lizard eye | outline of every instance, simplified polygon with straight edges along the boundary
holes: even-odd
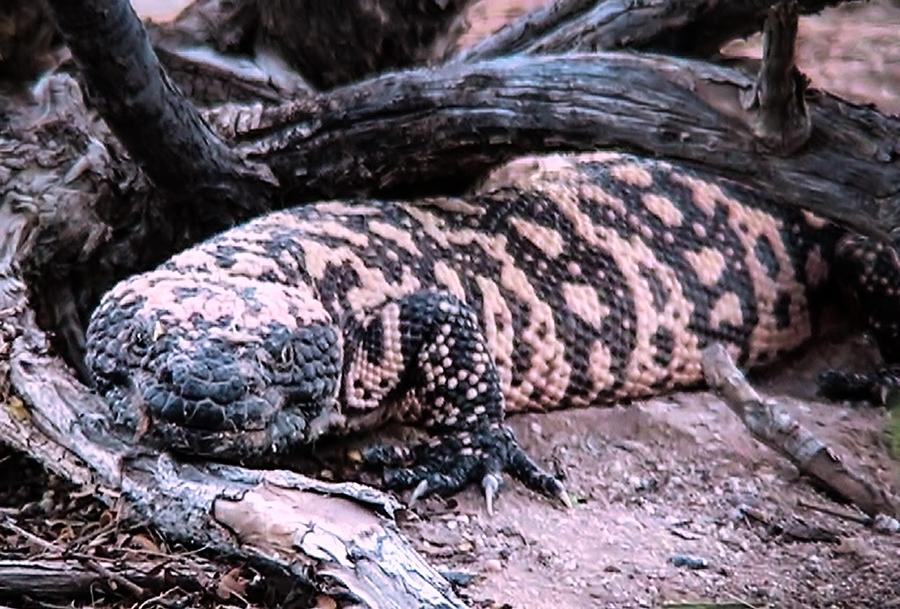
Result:
[[[295,355],[293,345],[287,343],[281,349],[276,359],[276,363],[281,367],[290,367],[294,363]]]
[[[150,344],[150,337],[147,331],[143,327],[138,327],[132,330],[132,334],[130,344],[132,352],[142,357],[148,351]]]

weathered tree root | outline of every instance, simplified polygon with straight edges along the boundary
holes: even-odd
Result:
[[[880,514],[895,518],[900,514],[896,500],[845,465],[835,453],[809,430],[799,424],[781,404],[774,400],[762,398],[748,382],[721,343],[709,347],[703,352],[702,366],[707,382],[737,415],[756,439],[791,461],[801,473],[810,476],[819,483],[847,501],[852,503],[873,519]]]

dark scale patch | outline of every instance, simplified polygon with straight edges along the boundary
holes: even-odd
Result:
[[[213,248],[211,248],[211,253],[220,267],[225,268],[230,268],[236,264],[236,255],[242,252],[242,250],[234,245],[230,244],[225,244],[213,242]]]
[[[767,275],[774,280],[777,278],[781,270],[780,265],[778,261],[773,247],[766,235],[760,235],[758,238],[754,247],[754,254],[766,270]]]
[[[368,323],[365,329],[365,350],[368,363],[376,365],[382,363],[386,355],[384,351],[384,338],[383,325],[380,323]]]
[[[773,309],[773,314],[775,318],[777,329],[785,329],[791,326],[792,320],[790,315],[791,299],[791,294],[784,292],[780,292],[777,297]]]
[[[669,301],[669,294],[668,290],[654,271],[643,264],[639,264],[639,272],[642,278],[646,280],[650,290],[650,294],[653,303],[653,307],[658,311],[664,310]]]
[[[257,291],[255,287],[251,286],[247,286],[240,289],[240,294],[241,298],[247,305],[248,310],[258,314],[262,311],[264,307],[257,297]]]
[[[651,343],[655,349],[653,357],[655,363],[662,368],[667,368],[672,359],[675,343],[674,336],[670,330],[664,327],[659,327],[651,338]],[[668,382],[668,378],[660,382],[663,386]]]
[[[202,314],[198,312],[194,312],[189,316],[188,320],[195,329],[203,331],[207,331],[213,327],[227,327],[233,323],[233,315],[225,315],[220,317],[215,320],[210,320]]]
[[[323,303],[330,312],[334,319],[340,320],[351,317],[353,312],[347,309],[346,293],[351,289],[360,286],[360,279],[355,269],[348,263],[333,263],[326,266],[322,275],[316,282],[320,294],[327,295],[323,299]]]
[[[197,296],[202,292],[201,288],[197,286],[177,286],[173,288],[173,293],[177,300],[181,300]]]
[[[289,284],[311,284],[311,279],[305,268],[305,261],[304,254],[298,243],[296,234],[286,229],[276,229],[267,234],[265,239],[258,241],[268,259],[276,263]]]

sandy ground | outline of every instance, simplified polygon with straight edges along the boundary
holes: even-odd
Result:
[[[801,502],[852,512],[819,493],[782,458],[753,440],[730,410],[708,393],[698,391],[624,406],[517,416],[510,421],[527,451],[565,476],[577,505],[565,511],[509,480],[491,518],[474,488],[450,500],[431,499],[402,515],[401,527],[432,562],[470,582],[459,590],[473,606],[545,609],[603,607],[687,607],[683,603],[707,600],[723,608],[775,607],[900,608],[900,535],[880,535],[856,523],[801,506]],[[900,6],[885,1],[802,20],[800,62],[815,84],[857,100],[877,102],[884,110],[900,112]],[[826,340],[773,372],[755,377],[760,389],[783,400],[794,416],[821,436],[844,460],[895,494],[900,494],[900,464],[888,457],[884,409],[815,401],[814,375],[825,367],[851,365],[862,368],[875,361],[871,350],[857,339]],[[510,16],[544,1],[483,1],[472,9],[472,39],[496,28]],[[40,498],[40,488],[22,489],[17,474],[0,467],[0,507],[21,505],[17,492]],[[165,18],[184,0],[134,2],[148,15]],[[672,563],[679,554],[701,561],[705,568],[694,569]],[[758,40],[732,45],[731,52],[755,53]]]

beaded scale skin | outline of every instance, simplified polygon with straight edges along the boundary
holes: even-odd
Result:
[[[566,500],[562,483],[541,469],[519,446],[504,422],[506,413],[608,404],[701,384],[700,350],[721,341],[743,367],[764,365],[802,344],[814,333],[821,304],[835,298],[837,281],[850,284],[889,362],[896,358],[898,262],[896,253],[798,209],[775,206],[722,179],[658,161],[607,152],[522,158],[495,170],[472,196],[401,202],[376,201],[324,202],[272,213],[221,234],[179,254],[155,270],[124,280],[105,295],[89,323],[87,364],[120,423],[165,448],[210,457],[261,461],[324,436],[347,434],[396,420],[420,425],[431,437],[418,446],[374,446],[364,454],[368,464],[381,467],[386,488],[416,488],[414,495],[455,492],[472,481],[481,481],[490,503],[506,470],[531,488]],[[867,375],[828,374],[824,387],[833,396],[879,397],[895,381],[891,371]]]

